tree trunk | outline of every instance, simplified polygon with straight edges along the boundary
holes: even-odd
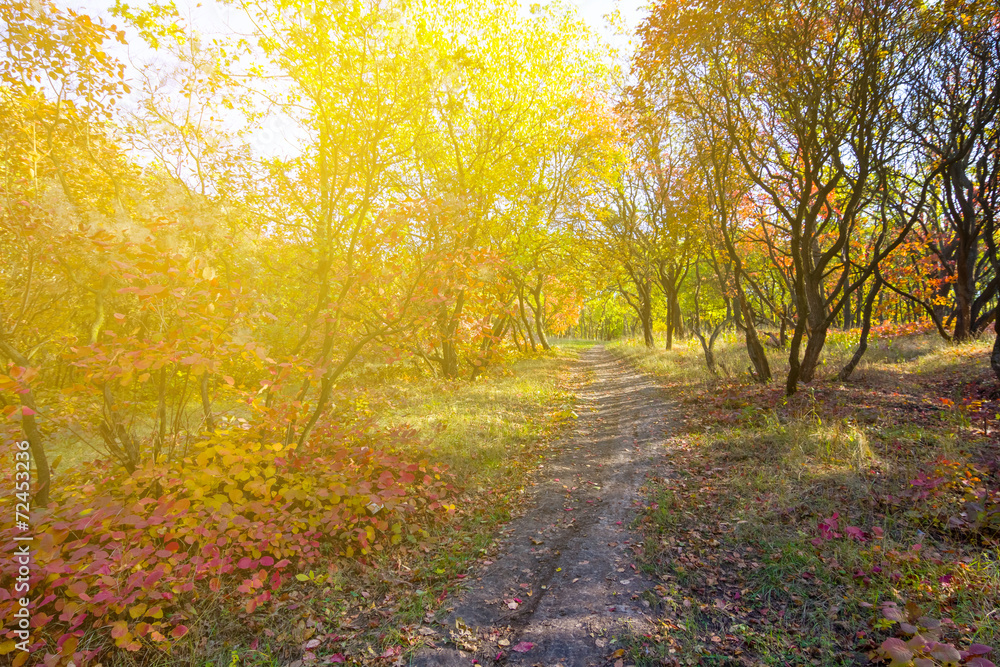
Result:
[[[511,320],[506,316],[503,316],[494,321],[491,331],[491,335],[484,338],[481,344],[481,355],[472,373],[472,379],[475,379],[487,369],[494,354],[494,345],[500,342],[508,329]]]
[[[459,373],[458,353],[454,342],[450,340],[446,340],[442,342],[442,361],[441,363],[443,376],[447,378],[453,379],[458,377]]]
[[[538,340],[544,351],[552,350],[544,333],[544,304],[542,294],[543,280],[539,278],[534,288],[529,290],[532,296],[534,304],[531,308],[533,311],[533,317]]]
[[[968,341],[972,334],[972,307],[975,296],[975,285],[974,274],[977,252],[976,239],[969,239],[961,237],[956,255],[956,281],[954,286],[956,301],[956,319],[953,340],[957,342]]]
[[[997,313],[994,325],[995,331],[995,338],[991,353],[990,359],[991,367],[996,377],[1000,380],[1000,308],[997,308]]]
[[[323,413],[326,409],[332,394],[332,390],[336,381],[365,346],[377,337],[370,334],[357,341],[353,347],[349,349],[337,366],[329,369],[323,376],[321,380],[320,390],[316,403],[309,420],[304,427],[297,440],[299,447],[303,446]]]
[[[808,338],[805,352],[803,355],[800,367],[800,380],[807,383],[814,379],[815,374],[828,332],[826,327],[821,327],[811,332]]]
[[[743,317],[746,348],[754,370],[755,380],[763,384],[770,381],[771,373],[764,349],[759,339],[755,326],[753,313],[738,277],[736,281],[740,310]]]
[[[805,351],[800,363],[799,380],[807,383],[812,381],[827,337],[829,322],[826,317],[822,280],[814,278],[814,274],[807,273],[804,277],[803,283],[808,311],[803,316],[807,323],[808,339]]]
[[[797,385],[800,373],[800,369],[799,352],[801,345],[802,338],[805,332],[806,324],[805,316],[798,316],[790,344],[789,359],[789,370],[786,382],[786,395],[791,396],[797,391]]]
[[[843,312],[843,328],[845,331],[850,329],[853,321],[852,306],[852,298],[849,294],[845,300]]]
[[[518,303],[521,320],[525,328],[524,335],[526,343],[530,343],[532,353],[537,351],[536,343],[531,328],[531,324],[527,317],[525,310],[522,291],[518,289]]]
[[[863,312],[862,328],[857,349],[851,359],[842,369],[838,375],[838,379],[845,382],[850,376],[865,353],[868,345],[868,340],[871,324],[871,315],[876,297],[877,293],[881,290],[882,284],[881,274],[876,269],[876,276],[875,283],[869,292],[864,303]]]
[[[458,295],[454,309],[448,318],[447,323],[442,332],[442,344],[441,367],[443,376],[450,379],[458,378],[459,374],[459,363],[457,347],[455,340],[461,315],[464,308],[465,293],[462,289]]]
[[[667,303],[666,332],[665,335],[665,347],[664,349],[668,351],[672,349],[674,330],[673,303],[668,294]]]
[[[642,327],[645,347],[652,349],[655,345],[652,330],[652,303],[651,294],[647,293],[642,295],[642,305],[640,314],[640,318]]]
[[[540,343],[543,349],[547,351],[552,349],[544,332],[544,327],[537,312],[536,311],[535,318],[536,332]]]
[[[519,332],[520,328],[516,318],[512,318],[512,322],[511,335],[514,342],[516,348],[518,352],[526,351],[526,345],[523,351],[520,342]]]
[[[21,426],[26,439],[28,440],[31,454],[35,467],[38,482],[38,486],[33,499],[35,508],[46,508],[49,499],[50,489],[50,470],[44,449],[42,437],[38,429],[34,414],[25,414],[22,408]],[[19,395],[22,407],[32,411],[37,412],[32,390],[25,393]]]
[[[675,338],[680,339],[685,336],[685,330],[678,299],[675,293],[673,311],[673,330]]]
[[[209,386],[210,377],[208,372],[204,372],[201,377],[200,386],[200,393],[204,417],[206,426],[209,431],[214,431],[216,427],[214,416],[212,413]]]
[[[694,327],[693,331],[695,335],[699,340],[703,351],[707,367],[710,373],[717,375],[716,364],[714,357],[713,345],[715,338],[714,334],[709,342],[701,332],[700,328]]]
[[[158,393],[157,416],[157,430],[153,453],[153,462],[157,463],[165,442],[166,426],[166,375],[167,369],[165,364],[160,370]]]

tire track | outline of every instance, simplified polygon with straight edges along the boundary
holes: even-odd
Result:
[[[665,438],[678,409],[661,388],[598,345],[583,353],[574,372],[590,374],[591,380],[578,395],[578,418],[574,431],[566,437],[559,452],[545,463],[528,498],[528,512],[508,524],[496,562],[478,572],[478,577],[456,602],[446,621],[452,637],[452,647],[424,649],[410,663],[417,666],[486,664],[588,667],[605,664],[615,647],[610,639],[627,628],[640,633],[653,623],[642,594],[654,584],[635,568],[633,549],[638,538],[628,529],[634,518],[639,490],[656,449]],[[523,654],[510,649],[523,641],[534,645]]]

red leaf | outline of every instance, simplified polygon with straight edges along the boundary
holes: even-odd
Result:
[[[897,667],[908,664],[913,659],[913,654],[909,647],[901,640],[897,638],[889,638],[882,643],[877,652],[882,657],[891,660],[890,665]]]
[[[346,663],[346,659],[344,655],[339,653],[331,655],[327,658],[328,662],[337,664]]]
[[[860,542],[866,541],[865,533],[859,528],[854,526],[848,526],[844,528],[844,533],[849,537],[857,540]]]
[[[170,635],[173,639],[178,639],[182,637],[187,634],[189,630],[187,626],[182,624],[176,626],[171,630]]]
[[[530,642],[521,642],[512,647],[512,650],[519,653],[526,653],[533,649],[535,645]]]
[[[949,644],[939,643],[930,650],[930,655],[937,660],[945,664],[952,663],[957,664],[961,658],[957,649]]]

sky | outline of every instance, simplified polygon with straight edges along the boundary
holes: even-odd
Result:
[[[620,63],[629,59],[634,49],[634,32],[644,16],[648,0],[561,0],[561,3],[575,8],[597,36],[608,44],[610,53],[617,51]],[[251,32],[252,25],[240,10],[207,0],[175,0],[180,12],[197,18],[192,23],[208,38]],[[294,151],[296,128],[287,118],[275,116],[262,120],[249,139],[256,153],[276,155]],[[122,47],[124,52],[114,54],[131,66],[133,76],[137,74],[142,65],[154,59],[154,54],[140,38],[128,35],[128,46]],[[57,0],[58,4],[102,18],[108,23],[122,23],[109,12],[116,0]],[[519,0],[526,13],[533,4],[546,4],[546,0]],[[142,7],[146,0],[125,0],[132,7]],[[608,17],[618,11],[617,27],[612,25]]]
[[[575,6],[591,28],[619,48],[627,47],[628,39],[614,33],[608,26],[604,16],[616,9],[620,11],[622,17],[630,32],[634,31],[645,14],[646,0],[566,0],[567,4]]]
[[[637,27],[643,16],[647,0],[562,0],[565,4],[576,7],[584,19],[593,30],[617,48],[628,51],[629,38],[619,34],[608,25],[605,17],[617,9],[630,33]],[[114,4],[114,0],[63,0],[61,4],[105,17],[109,16],[108,9]],[[207,32],[225,32],[230,21],[226,16],[214,15],[200,27]],[[201,6],[199,0],[176,0],[179,8]],[[538,3],[540,0],[519,0],[526,8],[531,4]],[[135,6],[144,5],[143,0],[134,0],[128,4]],[[206,2],[207,7],[215,3]],[[540,4],[546,3],[542,0]]]

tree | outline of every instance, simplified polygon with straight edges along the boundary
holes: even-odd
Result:
[[[110,118],[112,108],[128,89],[123,80],[123,66],[106,53],[107,41],[123,41],[124,34],[98,21],[43,0],[35,3],[9,2],[0,7],[4,58],[0,59],[0,81],[4,83],[0,106],[5,127],[3,153],[4,208],[0,216],[0,232],[5,250],[3,267],[4,299],[0,304],[0,352],[8,363],[1,387],[17,391],[22,432],[30,444],[38,480],[34,505],[45,507],[50,489],[50,475],[40,423],[47,417],[36,395],[43,376],[37,370],[41,360],[50,361],[56,339],[73,330],[74,311],[54,307],[68,299],[77,304],[88,292],[93,295],[95,312],[91,336],[103,319],[102,299],[106,296],[106,287],[72,286],[61,279],[59,266],[51,261],[62,254],[54,247],[68,226],[84,230],[88,214],[109,214],[122,202],[112,183],[116,156],[100,126]],[[16,407],[7,405],[8,414]]]
[[[698,113],[724,137],[766,207],[760,221],[768,244],[790,259],[790,290],[794,298],[795,326],[790,345],[786,391],[793,394],[799,381],[811,381],[818,364],[828,330],[854,293],[875,270],[871,263],[853,279],[850,241],[873,198],[877,166],[886,158],[887,138],[899,136],[897,102],[906,93],[905,76],[920,50],[913,48],[919,7],[890,2],[844,0],[818,4],[777,3],[762,7],[734,1],[708,11],[702,5],[670,2],[659,5],[644,28],[645,46],[640,62],[650,81],[665,80],[693,101],[713,100],[698,106]],[[880,249],[881,257],[902,240],[899,236]]]
[[[1000,277],[980,250],[988,221],[995,215],[1000,192],[1000,162],[996,156],[1000,139],[1000,35],[995,24],[998,9],[993,2],[962,2],[929,9],[926,29],[932,41],[926,57],[920,63],[920,76],[913,79],[914,95],[908,128],[934,166],[942,165],[940,187],[935,189],[937,214],[922,220],[923,235],[945,274],[938,296],[953,292],[954,340],[965,341],[995,318],[989,304],[995,300],[1000,284]]]

